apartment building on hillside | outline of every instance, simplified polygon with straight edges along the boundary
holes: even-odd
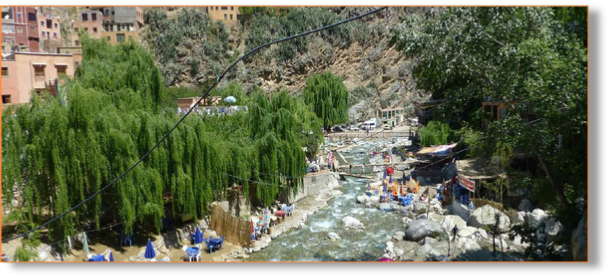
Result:
[[[232,25],[237,23],[239,19],[239,6],[210,6],[206,7],[206,11],[212,21],[221,21],[227,25]]]
[[[40,41],[39,34],[37,9],[33,7],[5,6],[2,9],[2,53],[8,53],[18,51],[38,52]]]
[[[62,45],[61,29],[60,22],[59,23],[60,17],[52,15],[52,9],[47,7],[39,7],[37,16],[39,24],[40,38],[40,49],[45,52],[56,53],[58,48]]]
[[[85,10],[80,12],[78,16],[78,20],[72,22],[72,42],[73,46],[80,46],[80,35],[86,33],[92,38],[100,39],[102,38],[103,26],[103,15],[100,11],[96,10]]]

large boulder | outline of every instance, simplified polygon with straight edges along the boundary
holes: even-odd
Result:
[[[427,237],[432,237],[438,234],[442,233],[442,229],[439,223],[431,220],[423,219],[418,219],[420,220],[415,220],[410,223],[407,227],[405,231],[405,239],[412,241],[418,241]]]
[[[585,213],[574,232],[573,230],[571,241],[572,256],[574,261],[587,261],[588,252],[587,247],[587,219]]]
[[[472,238],[478,230],[477,228],[471,227],[465,227],[458,230],[457,236],[461,238]]]
[[[555,240],[559,238],[560,234],[563,230],[563,226],[559,221],[554,218],[550,218],[546,223],[545,227],[545,231],[546,235],[549,240]]]
[[[441,226],[444,231],[448,233],[451,233],[452,229],[457,225],[458,229],[461,229],[467,226],[467,223],[460,217],[456,215],[446,215],[443,220]]]
[[[509,217],[500,211],[486,204],[485,206],[475,209],[471,215],[468,221],[468,225],[474,227],[483,228],[489,225],[496,225],[496,214],[500,215],[499,223],[499,227],[498,227],[501,232],[508,232],[510,229],[510,221]]]
[[[480,245],[473,239],[471,238],[467,238],[459,237],[461,238],[457,239],[457,247],[460,249],[470,251],[474,251],[479,250],[481,249]]]
[[[527,212],[531,212],[533,211],[535,207],[534,206],[529,200],[525,199],[523,199],[520,203],[517,210]]]
[[[537,228],[543,223],[547,221],[548,215],[544,210],[539,209],[535,209],[531,212],[527,212],[527,218],[528,224],[530,227]]]
[[[364,228],[363,224],[358,220],[356,218],[349,216],[347,216],[343,218],[342,221],[345,227],[349,228],[353,228],[362,229]]]

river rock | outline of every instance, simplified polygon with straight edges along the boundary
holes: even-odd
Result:
[[[457,247],[463,250],[469,251],[473,251],[480,250],[481,248],[479,244],[474,240],[472,238],[468,238],[460,237],[457,241]]]
[[[527,212],[527,218],[528,224],[530,227],[537,228],[544,222],[548,219],[548,214],[543,210],[539,209],[535,209],[531,212]]]
[[[418,214],[427,212],[426,211],[426,205],[420,202],[417,202],[413,204],[413,212]]]
[[[353,228],[362,229],[364,228],[363,224],[358,220],[353,217],[349,216],[347,216],[343,218],[342,221],[345,227],[349,228]]]
[[[487,231],[483,229],[480,228],[479,227],[475,233],[475,237],[480,240],[481,239],[488,239],[489,237]]]
[[[428,219],[441,223],[444,219],[444,216],[437,213],[431,212],[428,215]]]
[[[369,201],[369,197],[365,195],[362,195],[357,197],[357,202],[361,204],[365,204]]]
[[[327,237],[332,241],[338,240],[342,239],[336,234],[337,233],[331,232],[327,234]]]
[[[467,226],[466,222],[460,217],[456,215],[445,215],[441,225],[444,231],[448,233],[451,233],[452,229],[457,225],[458,229],[461,229]]]
[[[563,230],[563,226],[562,225],[559,221],[554,218],[550,218],[546,223],[545,230],[546,235],[548,239],[553,240],[557,240]]]
[[[438,242],[439,241],[433,238],[427,237],[424,240],[424,244],[428,244],[432,245]]]
[[[527,214],[527,213],[523,211],[518,211],[520,212],[516,212],[510,213],[510,219],[512,224],[515,225],[521,225],[525,222],[525,218]]]
[[[533,211],[535,207],[534,206],[529,200],[525,199],[523,199],[520,203],[517,210],[527,212],[531,212]]]
[[[587,221],[586,214],[584,214],[576,229],[572,232],[571,245],[573,260],[578,261],[587,261]]]
[[[428,219],[427,215],[424,213],[418,215],[414,218],[417,220],[424,219]]]
[[[393,236],[393,240],[398,241],[402,241],[404,239],[405,233],[400,231],[396,232]]]
[[[432,247],[428,244],[424,244],[417,250],[417,254],[421,256],[425,256],[432,251]]]
[[[383,203],[379,205],[379,209],[386,212],[389,212],[393,210],[390,204],[386,203]]]
[[[495,225],[496,221],[495,216],[496,214],[500,214],[499,225],[499,230],[503,232],[508,232],[510,228],[510,218],[500,211],[486,204],[485,206],[475,209],[471,215],[468,221],[468,225],[471,226],[481,228],[488,225]]]
[[[466,227],[459,229],[457,235],[461,238],[471,238],[474,236],[478,229],[474,227]]]
[[[428,236],[433,236],[437,234],[442,233],[441,225],[437,222],[425,219],[418,219],[420,220],[415,220],[410,223],[407,227],[405,231],[405,239],[412,241],[418,241]]]

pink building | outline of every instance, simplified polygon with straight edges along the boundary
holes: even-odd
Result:
[[[62,75],[73,76],[76,68],[82,59],[82,55],[78,54],[64,54],[44,53],[22,52],[17,52],[10,55],[2,60],[2,105],[21,104],[27,103],[31,100],[32,92],[42,92],[50,84],[56,84],[56,79]]]
[[[39,52],[39,36],[37,14],[36,8],[32,7],[21,7],[16,6],[12,7],[2,7],[2,40],[3,52],[24,51]]]
[[[101,39],[102,37],[104,17],[100,11],[96,10],[84,10],[79,15],[79,20],[72,22],[72,40],[73,46],[80,46],[79,35],[82,33],[86,33],[92,38]]]
[[[57,48],[61,46],[62,39],[61,38],[61,29],[59,19],[59,17],[51,15],[51,9],[44,9],[40,8],[38,16],[38,21],[40,33],[40,47],[42,51],[56,53]]]

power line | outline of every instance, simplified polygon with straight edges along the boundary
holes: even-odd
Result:
[[[153,150],[155,150],[186,118],[199,104],[202,100],[206,98],[212,89],[216,87],[224,77],[235,65],[246,57],[254,53],[263,48],[286,41],[291,40],[341,25],[367,16],[382,11],[388,7],[382,7],[370,11],[338,22],[315,29],[280,39],[260,45],[249,51],[230,64],[207,90],[198,100],[172,128],[149,150],[135,163],[123,173],[114,179],[107,185],[103,187],[92,195],[63,213],[51,219],[35,228],[2,241],[4,243],[27,235],[35,231],[47,226],[53,222],[63,217],[92,199],[111,186],[130,172],[147,158]]]

